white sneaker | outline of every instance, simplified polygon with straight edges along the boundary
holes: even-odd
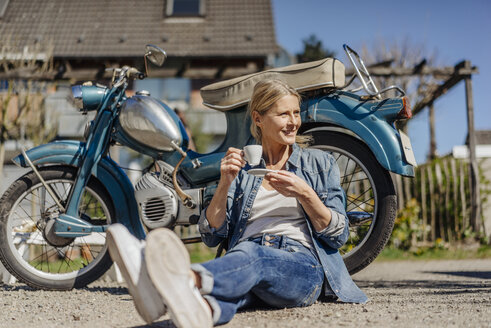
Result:
[[[106,236],[109,252],[113,261],[117,263],[127,284],[129,292],[133,298],[136,309],[142,318],[149,324],[156,320],[166,313],[166,307],[160,295],[155,288],[148,274],[144,259],[145,242],[139,240],[135,237],[121,224],[113,224],[108,228]]]
[[[160,293],[174,323],[177,327],[184,328],[204,328],[213,326],[211,310],[206,302],[199,292],[194,283],[191,273],[189,255],[184,245],[174,232],[168,229],[162,228],[150,232],[146,241],[145,256],[145,260],[148,272],[155,286]]]

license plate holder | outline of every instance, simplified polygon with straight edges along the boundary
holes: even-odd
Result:
[[[399,130],[399,132],[405,158],[408,163],[416,167],[417,167],[417,163],[414,154],[413,150],[409,136],[404,133],[403,131]]]

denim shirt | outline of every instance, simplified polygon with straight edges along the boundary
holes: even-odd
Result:
[[[340,184],[340,176],[338,167],[333,156],[321,150],[300,148],[297,144],[294,144],[292,153],[287,162],[285,168],[304,180],[317,194],[326,207],[344,216],[346,222],[343,232],[334,236],[328,233],[329,227],[319,232],[315,231],[309,220],[307,220],[316,253],[322,265],[329,287],[326,283],[326,295],[334,293],[342,302],[364,303],[368,300],[366,296],[353,282],[348,272],[338,249],[346,242],[349,235],[349,229],[347,217],[345,211],[345,196]],[[201,213],[199,224],[201,236],[205,244],[211,247],[217,246],[221,242],[228,237],[228,249],[233,248],[239,241],[245,229],[257,193],[262,183],[262,178],[247,174],[248,164],[239,173],[228,191],[226,219],[222,225],[217,229],[209,227],[205,208]]]

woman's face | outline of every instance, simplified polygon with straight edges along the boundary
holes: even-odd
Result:
[[[292,145],[295,141],[296,134],[301,124],[299,101],[297,97],[293,95],[286,95],[278,100],[267,112],[262,115],[256,112],[253,113],[253,119],[257,126],[261,129],[262,139],[262,145],[271,144]]]

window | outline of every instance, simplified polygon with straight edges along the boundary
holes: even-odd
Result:
[[[203,5],[204,0],[167,0],[166,12],[166,16],[184,17],[203,16],[204,14],[204,3]]]

